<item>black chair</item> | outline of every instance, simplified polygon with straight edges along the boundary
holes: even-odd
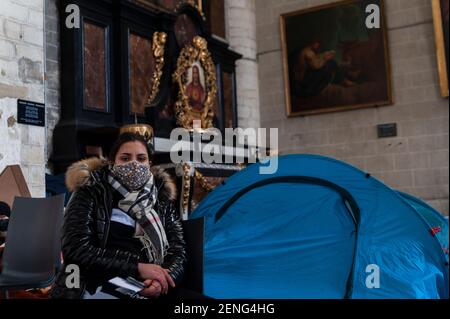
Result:
[[[6,297],[8,298],[7,290],[39,288],[44,288],[50,286],[54,279],[57,271],[60,265],[60,237],[64,206],[64,193],[50,198],[26,198],[16,197],[14,201],[10,219],[3,257],[3,269],[0,275],[0,290],[6,291]]]
[[[204,258],[203,250],[204,240],[204,218],[182,221],[187,254],[188,258],[183,279],[179,287],[171,298],[194,299],[210,299],[203,294],[204,286],[203,272],[204,270],[203,264]]]

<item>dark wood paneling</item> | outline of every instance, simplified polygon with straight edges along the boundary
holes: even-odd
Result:
[[[165,1],[166,6],[175,6],[177,10],[172,12],[157,6],[161,3],[156,0],[143,0],[147,6],[140,2],[124,0],[59,0],[61,39],[61,118],[54,131],[53,138],[53,153],[50,158],[55,174],[64,172],[68,165],[87,155],[86,146],[99,146],[106,153],[121,126],[134,122],[133,112],[138,111],[137,122],[147,123],[153,126],[157,137],[169,137],[171,130],[177,127],[173,106],[178,98],[178,88],[172,79],[180,51],[196,34],[205,37],[217,70],[218,96],[214,107],[217,128],[225,129],[224,107],[229,108],[232,100],[232,108],[236,108],[236,98],[234,78],[235,61],[242,56],[230,50],[228,44],[211,36],[200,13],[190,5],[179,6],[177,2]],[[166,32],[168,36],[165,51],[165,61],[158,95],[150,106],[146,104],[152,84],[154,64],[151,43],[155,31]],[[65,24],[66,13],[65,8],[70,4],[79,5],[82,22],[81,28],[68,29]],[[223,92],[222,72],[232,73],[233,83],[231,92],[227,83]],[[235,118],[233,126],[237,125]]]
[[[189,15],[185,14],[181,14],[177,19],[174,26],[174,30],[177,41],[179,47],[183,47],[191,43],[193,38],[197,35],[199,35],[199,31],[194,21]]]
[[[170,11],[174,11],[179,3],[182,1],[178,0],[156,0],[156,1],[159,5],[165,9],[169,10]]]
[[[106,27],[97,25],[87,20],[85,20],[83,24],[83,37],[84,41],[83,46],[84,90],[84,107],[87,109],[91,109],[103,111],[108,111],[107,105],[106,88],[106,58],[106,35],[107,31]]]
[[[130,62],[129,66],[130,70],[130,110],[132,114],[138,114],[145,115],[145,108],[148,98],[150,95],[153,82],[153,74],[155,70],[155,62],[152,51],[152,45],[151,40],[136,34],[130,33],[129,38]]]
[[[204,2],[204,9],[206,17],[207,25],[211,33],[223,38],[226,38],[225,10],[224,0],[208,0]]]
[[[235,126],[234,115],[235,109],[234,111],[233,98],[233,75],[229,73],[225,72],[224,71],[222,75],[223,81],[223,85],[224,107],[224,112],[225,128],[232,128]]]

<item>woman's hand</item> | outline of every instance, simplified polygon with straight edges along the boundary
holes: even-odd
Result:
[[[149,298],[157,298],[161,295],[162,291],[162,287],[160,283],[156,280],[155,280],[148,279],[144,281],[144,285],[147,287],[143,289],[143,290],[139,292],[142,296]]]
[[[168,290],[169,283],[173,287],[175,287],[175,284],[172,278],[169,274],[167,270],[157,265],[153,264],[149,264],[139,263],[138,266],[138,270],[141,277],[145,280],[149,279],[154,281],[158,281],[161,286],[161,293],[167,294]]]

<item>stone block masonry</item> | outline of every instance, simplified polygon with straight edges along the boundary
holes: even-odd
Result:
[[[24,99],[42,103],[45,101],[44,94],[44,0],[2,0],[0,8],[0,172],[8,165],[20,164],[32,196],[42,198],[45,194],[45,165],[46,143],[46,131],[44,127],[29,126],[17,123],[17,99]]]

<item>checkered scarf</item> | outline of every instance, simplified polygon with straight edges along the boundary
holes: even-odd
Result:
[[[169,246],[165,231],[159,215],[153,208],[157,199],[157,189],[154,183],[154,178],[151,172],[149,180],[145,186],[140,190],[130,192],[118,181],[112,172],[108,176],[108,181],[112,187],[120,193],[124,198],[118,202],[119,208],[125,212],[137,222],[136,227],[135,237],[139,239],[142,243],[150,263],[161,265],[163,262]]]

